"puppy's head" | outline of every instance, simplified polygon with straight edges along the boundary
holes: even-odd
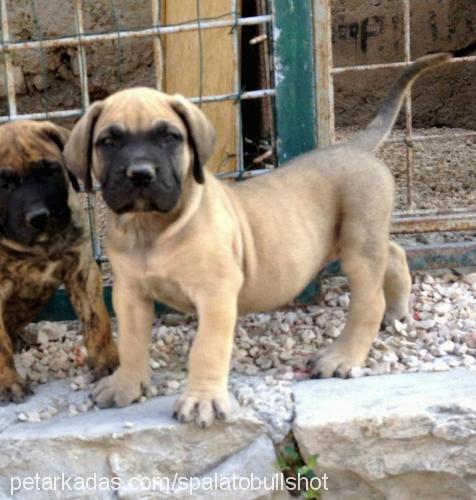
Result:
[[[62,155],[62,150],[70,132],[49,122],[40,122],[21,120],[0,126],[0,234],[6,238],[27,246],[48,241],[51,236],[65,229],[69,224],[71,215],[68,203],[68,176]],[[72,178],[73,185],[77,188],[77,182]]]
[[[67,166],[73,174],[83,181],[88,190],[92,187],[92,172],[101,184],[103,197],[107,205],[116,213],[156,211],[167,214],[176,206],[180,198],[184,181],[189,177],[199,184],[204,182],[204,166],[213,151],[215,132],[210,122],[198,108],[180,95],[171,96],[148,88],[134,88],[115,93],[103,101],[95,102],[76,125],[65,148]]]

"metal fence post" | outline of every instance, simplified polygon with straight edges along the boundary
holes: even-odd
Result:
[[[331,71],[333,66],[332,59],[332,29],[330,0],[313,0],[313,19],[315,54],[315,75],[316,97],[317,137],[318,147],[324,147],[333,143],[335,139],[334,108],[333,80]]]

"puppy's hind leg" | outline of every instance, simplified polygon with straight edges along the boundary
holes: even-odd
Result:
[[[391,325],[394,320],[410,320],[409,303],[409,298],[411,290],[411,277],[406,257],[405,252],[400,246],[390,241],[389,248],[389,257],[384,279],[384,289],[386,308],[384,322]]]
[[[347,323],[337,340],[327,348],[323,354],[317,356],[311,367],[311,377],[316,378],[325,378],[333,376],[346,377],[353,366],[359,366],[363,364],[367,356],[373,341],[377,335],[383,317],[385,305],[383,287],[384,275],[387,263],[388,245],[386,241],[378,241],[373,238],[371,246],[368,240],[364,247],[347,244],[341,256],[343,267],[350,281],[351,298]]]

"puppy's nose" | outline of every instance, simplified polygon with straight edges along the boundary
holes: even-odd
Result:
[[[134,185],[139,186],[145,186],[149,185],[152,180],[155,176],[155,169],[152,163],[137,163],[130,166],[127,170],[127,175],[131,180]]]
[[[26,219],[29,224],[34,228],[39,230],[43,230],[47,223],[50,214],[49,210],[45,207],[36,207],[31,209],[26,215]]]

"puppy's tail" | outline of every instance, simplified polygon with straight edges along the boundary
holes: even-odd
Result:
[[[405,96],[413,83],[419,76],[428,70],[448,62],[453,58],[453,53],[437,53],[424,56],[416,60],[408,67],[404,70],[391,89],[380,108],[377,114],[367,127],[352,140],[352,144],[361,149],[372,152],[376,151],[389,134],[397,118]]]

